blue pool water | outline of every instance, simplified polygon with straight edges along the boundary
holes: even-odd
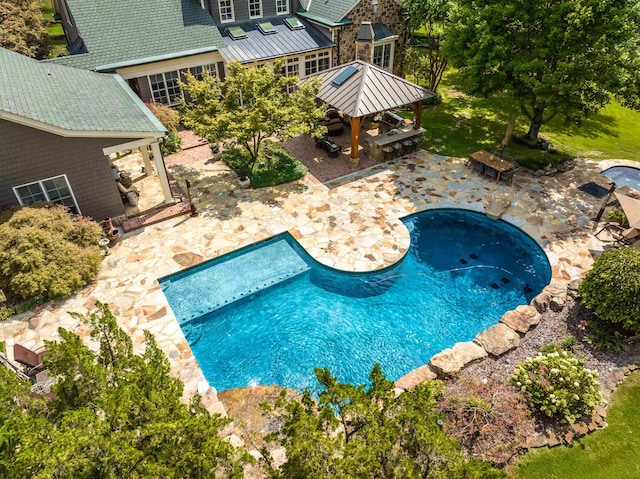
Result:
[[[619,188],[623,186],[627,186],[640,191],[640,168],[621,166],[614,166],[601,173],[602,175],[607,177],[617,184],[615,185]]]
[[[431,210],[405,218],[404,222],[411,233],[411,248],[401,262],[381,272],[361,274],[339,272],[318,264],[286,233],[272,239],[159,280],[166,296],[209,383],[219,390],[258,384],[277,384],[298,389],[315,388],[313,367],[328,367],[340,380],[359,384],[366,382],[373,364],[379,362],[387,377],[394,380],[427,362],[432,355],[457,342],[472,340],[477,333],[496,323],[505,312],[530,301],[550,280],[550,267],[544,253],[532,239],[513,226],[478,213],[459,210]]]

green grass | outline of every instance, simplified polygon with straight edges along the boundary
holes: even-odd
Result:
[[[66,49],[67,44],[62,24],[55,21],[53,17],[53,9],[51,0],[41,0],[43,15],[48,24],[47,26],[47,30],[51,47],[50,57],[55,57],[67,55],[68,53]]]
[[[471,152],[481,149],[497,149],[504,136],[510,117],[516,115],[516,134],[524,134],[528,129],[529,124],[514,101],[503,95],[496,95],[488,99],[465,95],[461,76],[455,69],[449,68],[445,74],[438,91],[444,98],[443,104],[423,110],[423,125],[426,131],[424,148],[450,156],[465,157]],[[640,113],[623,107],[616,103],[612,103],[592,117],[584,120],[581,126],[568,126],[558,119],[542,126],[541,136],[551,141],[558,150],[572,156],[586,156],[593,159],[623,158],[640,161]],[[504,152],[524,164],[544,165],[555,158],[548,158],[545,153],[518,146],[511,143]]]
[[[595,432],[575,442],[570,447],[562,446],[547,450],[533,451],[523,457],[517,466],[515,479],[627,479],[640,477],[640,410],[637,403],[640,396],[640,370],[630,375],[614,393],[612,399],[612,405],[608,411],[607,420],[609,427]]]

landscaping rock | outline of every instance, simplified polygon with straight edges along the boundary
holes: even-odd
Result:
[[[456,356],[454,356],[451,348],[448,348],[433,356],[429,364],[433,370],[440,376],[449,376],[457,374],[461,370],[464,365]]]
[[[476,362],[487,357],[487,353],[485,349],[473,342],[458,342],[451,348],[453,356],[457,358],[464,368],[469,364]]]
[[[567,292],[568,296],[574,299],[575,299],[579,296],[578,293],[579,286],[580,280],[573,280],[568,284],[567,288]]]
[[[589,431],[589,429],[588,425],[582,422],[579,422],[572,425],[572,429],[575,434],[575,435],[580,436],[586,435]]]
[[[606,417],[607,412],[606,411],[605,407],[601,405],[596,405],[594,409],[594,412],[599,416],[603,418]]]
[[[536,308],[539,313],[545,313],[549,307],[549,303],[551,299],[551,295],[547,292],[542,292],[535,297],[534,297],[530,304],[532,306]]]
[[[220,402],[218,398],[216,388],[210,387],[205,393],[201,395],[200,406],[207,410],[210,414],[221,414],[222,416],[226,416],[226,411],[224,405]]]
[[[550,430],[551,431],[547,431],[547,443],[549,447],[553,447],[557,445],[561,444],[562,440],[560,436],[557,435],[554,431]]]
[[[537,432],[527,438],[526,442],[524,447],[528,449],[535,448],[539,448],[544,447],[548,445],[548,439],[546,435],[539,432]]]
[[[412,389],[419,384],[426,381],[436,379],[437,375],[430,367],[428,364],[411,371],[397,381],[396,382],[396,387],[404,390],[408,390]]]
[[[487,329],[477,335],[474,341],[481,346],[490,354],[494,356],[499,356],[517,347],[520,342],[520,335],[504,324],[500,323]]]
[[[500,322],[506,325],[515,331],[522,333],[526,333],[531,328],[539,323],[542,317],[536,308],[532,306],[526,306],[522,305],[517,307],[515,310],[506,312],[500,320]]]
[[[234,434],[232,434],[224,438],[227,441],[234,447],[239,448],[244,447],[244,442],[241,438]]]
[[[561,312],[563,309],[566,301],[557,297],[553,297],[550,302],[549,305],[550,309],[555,312]]]

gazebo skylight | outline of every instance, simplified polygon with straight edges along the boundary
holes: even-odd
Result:
[[[346,81],[357,72],[357,68],[353,66],[348,66],[338,75],[331,82],[333,86],[338,87],[342,85]]]

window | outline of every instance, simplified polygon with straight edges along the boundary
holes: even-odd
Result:
[[[178,103],[182,96],[182,93],[179,84],[179,75],[177,71],[173,71],[149,76],[150,87],[155,101],[167,105],[173,105]]]
[[[286,61],[285,68],[285,77],[299,77],[299,58],[291,58]],[[296,89],[296,85],[287,85],[287,93],[292,93]]]
[[[276,0],[276,12],[278,15],[290,13],[289,12],[288,0]]]
[[[391,54],[392,44],[388,43],[383,45],[378,45],[374,47],[373,56],[373,64],[390,71],[391,61]]]
[[[250,18],[253,18],[262,17],[262,0],[249,0],[249,14]]]
[[[322,53],[306,55],[305,58],[305,76],[311,75],[324,70],[328,69],[330,66],[330,61],[329,52],[320,52]]]
[[[230,22],[234,21],[233,0],[219,0],[219,6],[220,18],[221,22]]]
[[[55,177],[12,188],[18,200],[21,205],[30,205],[36,202],[45,201],[63,205],[69,208],[72,213],[79,214],[80,212],[68,182],[66,175]]]
[[[217,64],[210,64],[206,65],[193,67],[190,67],[188,70],[196,79],[201,80],[203,79],[203,74],[205,71],[211,75],[211,76],[218,77],[217,70]]]

